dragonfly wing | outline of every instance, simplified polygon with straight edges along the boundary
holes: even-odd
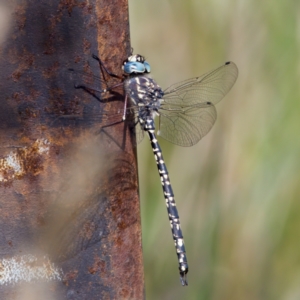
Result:
[[[177,145],[182,146],[190,146],[194,145],[203,137],[207,134],[214,124],[216,120],[217,115],[216,110],[213,104],[209,104],[211,105],[186,106],[171,110],[165,110],[162,108],[159,112],[159,128],[158,135],[171,142]]]
[[[136,139],[136,143],[137,145],[143,140],[144,136],[144,131],[141,127],[139,122],[132,128],[134,131]]]
[[[197,77],[180,82],[171,86],[164,91],[164,99],[166,103],[182,105],[182,104],[193,105],[209,102],[215,104],[219,102],[229,91],[232,87],[236,80],[238,75],[238,70],[236,66],[233,62],[228,62],[216,69],[199,77]]]
[[[164,91],[164,96],[159,111],[160,119],[159,130],[158,134],[168,141],[181,146],[191,146],[197,143],[200,139],[206,135],[215,123],[217,114],[214,105],[220,101],[228,92],[232,87],[236,80],[238,75],[238,70],[236,66],[233,62],[228,62],[218,68],[201,76],[186,80],[173,85]]]
[[[116,82],[116,80],[113,80],[109,82],[109,84],[104,80],[99,77],[92,74],[88,74],[88,73],[77,70],[72,69],[68,69],[68,73],[70,78],[70,81],[73,82],[74,87],[82,89],[96,97],[99,102],[103,97],[104,93],[106,93],[106,90],[118,91],[122,90],[123,86],[120,82]]]

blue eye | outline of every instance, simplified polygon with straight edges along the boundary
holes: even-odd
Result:
[[[139,73],[150,73],[150,67],[149,63],[145,61],[144,62],[130,61],[129,61],[124,63],[123,68],[124,72],[128,74]]]
[[[144,61],[144,63],[145,69],[147,73],[150,73],[150,66],[148,62]]]
[[[146,69],[144,64],[139,62],[128,62],[124,64],[123,68],[124,72],[128,74],[137,73],[144,73]],[[150,69],[150,66],[149,67]]]

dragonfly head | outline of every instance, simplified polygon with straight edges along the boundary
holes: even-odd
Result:
[[[134,55],[132,55],[127,58],[123,63],[122,70],[127,74],[137,74],[150,73],[150,66],[148,62],[146,61],[144,57],[138,54]]]

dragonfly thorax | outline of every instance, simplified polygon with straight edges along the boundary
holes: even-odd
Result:
[[[162,90],[158,84],[151,78],[143,75],[138,75],[140,76],[130,77],[124,81],[124,86],[125,92],[127,96],[130,100],[133,105],[138,107],[138,116],[140,124],[145,123],[147,119],[152,118],[152,119],[156,116],[163,100],[163,96],[164,94]]]

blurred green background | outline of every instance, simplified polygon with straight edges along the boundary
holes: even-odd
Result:
[[[239,69],[239,77],[233,88],[217,107],[218,119],[209,134],[194,147],[182,148],[160,140],[172,182],[181,219],[190,269],[188,276],[189,287],[181,287],[179,279],[178,266],[159,178],[149,142],[146,138],[138,148],[146,292],[147,299],[244,299],[300,299],[300,107],[300,46],[300,1],[271,1],[248,0],[176,1],[144,1],[130,0],[130,21],[132,46],[136,52],[145,55],[152,68],[152,75],[163,89],[174,83],[209,71],[228,60],[234,61]]]

